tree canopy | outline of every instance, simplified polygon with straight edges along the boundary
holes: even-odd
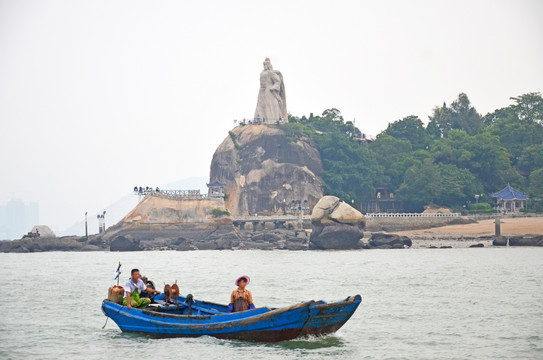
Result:
[[[435,107],[426,126],[418,117],[413,115],[391,122],[385,130],[369,141],[352,122],[346,122],[338,109],[327,109],[320,116],[298,117],[289,115],[289,123],[285,127],[289,136],[296,137],[308,135],[314,139],[322,159],[324,171],[322,175],[325,193],[338,196],[345,201],[358,203],[374,197],[376,187],[386,187],[403,201],[405,210],[420,211],[426,205],[432,204],[460,208],[474,199],[474,195],[498,191],[509,183],[530,195],[535,199],[543,197],[543,100],[540,93],[534,92],[511,98],[512,104],[483,116],[478,113],[466,94],[462,93],[451,104]]]

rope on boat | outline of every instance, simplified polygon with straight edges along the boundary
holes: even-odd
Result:
[[[102,328],[102,329],[106,329],[105,328],[109,319],[109,316],[106,315],[106,320]],[[113,316],[116,316],[121,310],[124,306],[123,304],[119,309]]]

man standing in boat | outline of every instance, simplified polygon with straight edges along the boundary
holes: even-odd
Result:
[[[236,312],[243,311],[255,308],[251,292],[245,288],[249,283],[251,279],[247,276],[242,276],[237,279],[235,283],[239,287],[231,293],[231,300],[229,306],[230,312]]]
[[[123,305],[127,305],[127,309],[131,309],[132,306],[138,308],[142,309],[147,307],[151,303],[151,299],[147,298],[140,298],[139,294],[143,291],[150,293],[155,293],[159,295],[161,294],[160,291],[147,287],[147,286],[141,278],[140,273],[138,269],[131,269],[131,277],[125,285],[125,296],[123,300]],[[126,300],[130,299],[130,301]]]

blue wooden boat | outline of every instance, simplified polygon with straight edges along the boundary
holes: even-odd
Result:
[[[123,332],[129,332],[140,333],[155,337],[187,337],[210,336],[219,338],[269,342],[277,342],[311,335],[318,336],[334,333],[349,319],[358,307],[361,301],[360,295],[353,296],[341,301],[330,303],[322,301],[309,301],[282,308],[273,308],[263,307],[236,313],[229,313],[227,306],[178,296],[178,306],[164,303],[162,295],[155,298],[156,303],[146,309],[127,308],[111,301],[104,300],[102,304],[102,310],[104,314],[115,322]]]

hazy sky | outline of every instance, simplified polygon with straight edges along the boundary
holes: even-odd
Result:
[[[364,131],[375,136],[391,122],[408,115],[418,115],[425,122],[435,104],[449,103],[461,92],[466,92],[481,114],[509,104],[509,97],[543,89],[543,1],[192,1],[50,1],[0,0],[0,204],[14,198],[40,202],[40,222],[59,230],[69,226],[87,211],[96,212],[129,192],[134,185],[159,185],[187,177],[208,175],[212,154],[237,119],[253,117],[263,59],[269,56],[275,68],[284,74],[288,112],[297,115],[317,113],[334,106]]]

